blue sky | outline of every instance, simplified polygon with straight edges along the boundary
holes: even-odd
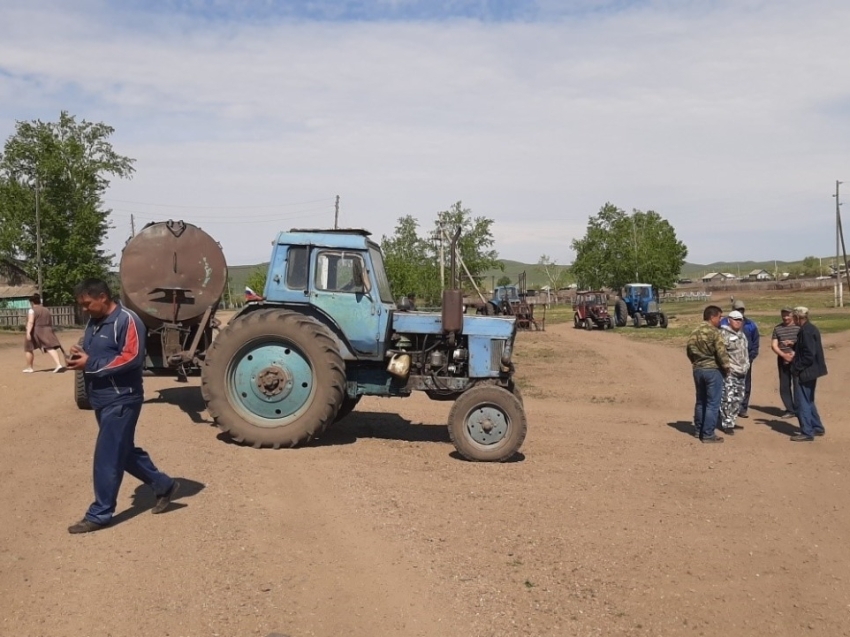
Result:
[[[177,217],[200,224],[220,241],[231,264],[262,262],[278,229],[332,224],[334,195],[341,195],[341,224],[366,227],[378,236],[391,233],[397,218],[411,213],[429,228],[437,212],[460,200],[476,214],[493,218],[497,248],[502,257],[533,262],[544,252],[564,264],[571,260],[570,242],[584,233],[588,217],[609,201],[625,209],[654,209],[671,222],[690,249],[689,261],[793,259],[834,252],[834,181],[850,178],[850,37],[850,4],[836,0],[604,1],[422,1],[418,0],[261,2],[7,0],[0,5],[0,140],[13,134],[15,120],[56,119],[61,110],[115,127],[114,148],[137,159],[135,178],[113,183],[107,196],[115,227],[106,246],[117,253],[128,236],[130,224]]]

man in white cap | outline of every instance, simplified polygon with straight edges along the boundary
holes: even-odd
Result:
[[[744,316],[740,311],[734,310],[728,314],[726,323],[721,326],[721,331],[730,360],[729,372],[725,377],[720,409],[720,427],[725,434],[732,435],[736,426],[736,421],[745,393],[745,380],[750,367],[747,338],[743,332]]]
[[[742,329],[748,341],[748,350],[750,366],[745,378],[745,391],[738,415],[740,418],[748,418],[748,408],[750,399],[752,384],[752,365],[759,354],[760,336],[757,325],[755,322],[745,316]],[[737,311],[744,315],[746,311],[744,302],[739,299],[734,299],[732,306],[733,311]],[[721,322],[721,327],[728,324],[728,318],[724,318]]]
[[[790,439],[796,442],[813,441],[815,436],[825,436],[825,429],[815,404],[815,391],[818,378],[827,374],[827,370],[820,332],[809,320],[809,311],[807,307],[799,306],[794,309],[794,321],[800,328],[791,365],[791,373],[799,378],[798,407],[797,413],[801,432]]]

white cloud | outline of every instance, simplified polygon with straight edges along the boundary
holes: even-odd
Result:
[[[830,252],[833,180],[847,175],[850,45],[844,31],[850,8],[840,1],[790,2],[657,3],[540,23],[287,23],[241,24],[119,13],[90,0],[88,4],[18,5],[0,9],[0,136],[10,135],[14,119],[55,118],[61,109],[114,125],[116,150],[139,159],[135,180],[113,184],[109,198],[210,208],[165,208],[114,203],[118,228],[109,247],[119,250],[128,227],[130,210],[155,219],[173,215],[198,220],[223,243],[231,263],[263,261],[274,232],[302,221],[290,218],[299,210],[312,225],[332,223],[332,196],[341,194],[344,225],[363,225],[378,235],[390,233],[398,216],[413,213],[429,226],[435,212],[460,199],[476,213],[494,218],[497,247],[504,257],[534,262],[542,252],[567,262],[570,240],[582,235],[588,217],[608,200],[623,208],[654,209],[670,220],[690,248],[690,260],[793,258]],[[234,208],[319,200],[325,204],[243,210],[244,225],[234,223]],[[28,25],[41,24],[37,43]],[[276,210],[288,219],[268,220]]]

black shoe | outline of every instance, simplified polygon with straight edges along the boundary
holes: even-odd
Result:
[[[715,435],[716,436],[701,438],[701,442],[705,444],[723,443],[724,439]]]
[[[814,436],[819,437],[825,436],[825,430],[815,430],[814,432]]]
[[[813,441],[815,437],[806,435],[801,433],[802,434],[796,434],[789,439],[793,442]]]
[[[736,423],[734,426],[734,429],[744,429],[744,426]]]
[[[738,413],[737,416],[741,418],[748,418],[748,414],[747,410],[743,410]]]
[[[109,524],[98,524],[85,518],[68,527],[68,532],[72,534],[88,533],[105,528]]]
[[[173,484],[166,493],[158,497],[152,511],[153,514],[159,514],[164,512],[169,506],[179,487],[179,483],[177,480],[173,480]]]
[[[734,435],[734,427],[731,427],[727,428],[721,428],[721,432],[722,430],[725,435]]]

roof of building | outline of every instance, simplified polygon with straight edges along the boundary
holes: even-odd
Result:
[[[0,286],[0,299],[21,298],[28,298],[37,292],[37,286],[25,284],[18,286]]]

